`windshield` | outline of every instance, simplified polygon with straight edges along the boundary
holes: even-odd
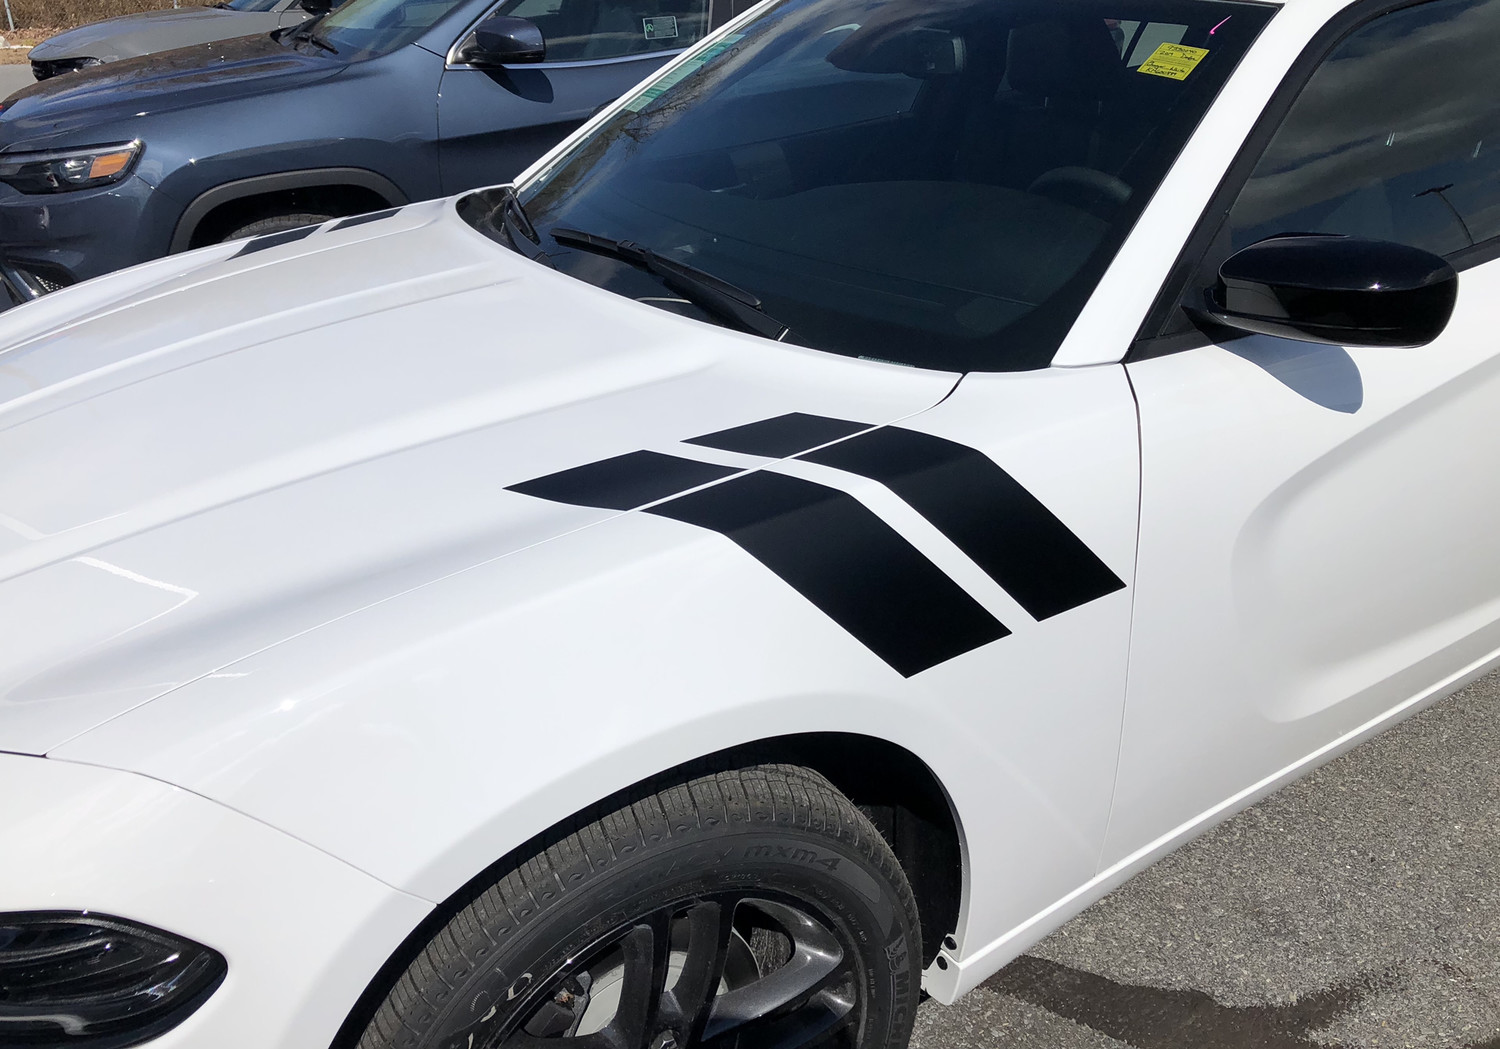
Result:
[[[350,0],[341,7],[318,22],[315,31],[320,39],[335,48],[341,57],[356,59],[386,54],[414,41],[447,15],[471,0]]]
[[[244,12],[266,12],[275,10],[284,0],[223,0],[225,1],[214,5],[226,9]]]
[[[847,355],[953,370],[1009,370],[1045,366],[1205,109],[1274,9],[1256,4],[1202,0],[781,0],[731,36],[722,36],[638,93],[598,130],[518,189],[552,266],[595,284],[694,316],[644,265],[551,237],[550,229],[569,229],[636,245],[735,285],[789,330],[786,341]],[[533,244],[507,235],[492,191],[467,200],[462,212],[482,230],[536,255]]]

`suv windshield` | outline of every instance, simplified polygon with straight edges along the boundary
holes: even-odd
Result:
[[[243,12],[269,12],[276,8],[283,0],[226,0],[213,6],[225,9]]]
[[[698,317],[713,313],[662,292],[664,268],[578,238],[578,232],[630,245],[726,282],[788,329],[787,341],[842,354],[954,370],[1010,370],[1045,366],[1181,147],[1273,9],[1265,5],[1211,0],[781,0],[731,35],[721,36],[643,89],[599,129],[517,189],[550,264],[583,280]],[[532,241],[507,233],[502,193],[488,190],[466,200],[461,210],[479,229],[535,255]]]
[[[416,40],[440,20],[470,0],[351,0],[337,10],[318,21],[314,30],[319,39],[336,49],[342,58],[359,59],[388,53]]]

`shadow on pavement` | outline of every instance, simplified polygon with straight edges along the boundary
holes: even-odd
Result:
[[[1122,984],[1104,977],[1030,955],[1018,959],[981,985],[988,990],[1010,996],[1139,1049],[1341,1049],[1337,1044],[1312,1038],[1315,1032],[1324,1030],[1374,992],[1399,981],[1394,973],[1366,974],[1348,983],[1309,993],[1288,1005],[1224,1006],[1204,992]],[[1500,1049],[1500,1037],[1462,1047],[1466,1049]]]

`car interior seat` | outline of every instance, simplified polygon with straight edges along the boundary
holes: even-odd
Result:
[[[1007,48],[1005,79],[989,105],[977,107],[955,160],[955,170],[962,180],[1027,189],[1044,173],[1061,168],[1097,168],[1104,153],[1103,138],[1107,130],[1107,102],[1118,89],[1124,71],[1118,47],[1104,19],[1051,19],[1019,25],[1011,30]]]

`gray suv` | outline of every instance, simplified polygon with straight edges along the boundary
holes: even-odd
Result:
[[[112,270],[206,244],[297,227],[507,181],[569,132],[752,0],[398,0],[351,0],[330,14],[270,33],[96,66],[27,87],[0,105],[0,274],[15,299],[28,299]]]
[[[32,48],[28,56],[37,81],[113,61],[292,26],[329,7],[331,0],[223,0],[211,6],[193,6],[144,12],[112,18],[71,29],[50,38]]]

